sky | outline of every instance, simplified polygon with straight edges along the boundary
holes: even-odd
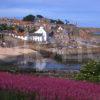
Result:
[[[20,18],[29,14],[37,15],[38,14],[42,15],[48,18],[60,19],[65,20],[67,19],[68,20],[72,23],[77,23],[78,26],[87,27],[100,27],[100,0],[0,0],[0,17],[16,17]]]

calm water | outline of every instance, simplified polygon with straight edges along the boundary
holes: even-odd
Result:
[[[24,68],[30,68],[35,69],[41,71],[48,71],[51,70],[49,71],[54,70],[58,71],[56,70],[61,71],[79,71],[82,65],[82,61],[81,64],[78,62],[74,62],[71,60],[72,61],[65,63],[67,64],[60,63],[56,61],[53,59],[48,58],[44,58],[38,59],[40,58],[35,59],[37,58],[33,59],[32,57],[28,57],[20,59],[18,58],[20,60],[16,61],[18,62],[18,67],[26,69]],[[84,55],[83,59],[86,60],[87,58],[91,59],[90,58],[96,59],[100,59],[100,54],[92,54],[94,55],[88,54],[90,55]],[[74,60],[76,58],[77,61],[79,59],[75,57],[74,58],[74,54],[73,56]]]
[[[41,71],[48,71],[55,70],[58,71],[56,70],[61,71],[79,71],[80,70],[80,66],[82,65],[78,64],[64,64],[58,63],[54,61],[49,59],[50,60],[46,59],[41,59],[43,60],[37,60],[33,62],[27,62],[29,63],[19,65],[20,68],[31,68]]]
[[[96,32],[93,34],[100,35],[100,32]]]
[[[14,66],[19,68],[23,70],[24,69],[28,70],[27,69],[27,68],[30,69],[36,69],[38,71],[55,71],[53,70],[58,71],[67,71],[65,72],[69,71],[73,71],[71,72],[75,71],[79,71],[82,65],[83,64],[79,64],[81,63],[70,61],[72,62],[67,62],[66,64],[60,63],[54,60],[55,59],[45,58],[37,58],[37,59],[34,57],[32,57],[36,55],[32,54],[34,55],[31,54],[31,56],[26,56],[22,55],[24,56],[19,56],[14,59],[15,60],[10,60],[10,63],[9,64],[5,64],[5,62],[3,62],[4,65],[2,66]],[[86,59],[88,57],[89,58],[94,57],[94,59],[100,59],[100,54],[95,54],[91,56],[91,55],[88,56],[87,54],[84,59]],[[73,54],[73,58],[76,58],[74,56]],[[6,59],[5,61],[7,61]],[[0,64],[1,66],[1,62]]]

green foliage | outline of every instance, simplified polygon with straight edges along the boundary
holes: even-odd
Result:
[[[4,40],[4,34],[0,34],[0,40]]]
[[[50,19],[50,23],[56,23],[56,20]]]
[[[2,30],[6,30],[7,29],[7,25],[6,24],[2,24],[1,26],[0,24],[0,28],[1,32]]]
[[[30,29],[29,32],[30,33],[34,33],[36,31],[35,27],[34,27]]]
[[[66,25],[70,23],[69,22],[68,20],[65,20],[65,23]]]
[[[60,19],[56,20],[50,19],[50,23],[62,24],[63,24],[65,23],[61,20]]]
[[[16,27],[5,25],[7,24],[2,24],[1,23],[0,28],[1,31],[6,30],[14,30],[15,28]]]
[[[62,62],[62,56],[59,54],[55,54],[54,59],[59,62]]]
[[[40,18],[45,18],[41,15],[37,15],[36,17],[42,19]]]
[[[28,94],[21,93],[8,91],[2,90],[0,90],[0,100],[35,100],[35,94],[30,95]]]
[[[24,28],[20,27],[18,27],[18,32],[24,32],[25,31]]]
[[[80,72],[81,73],[77,74],[76,79],[81,80],[85,80],[95,82],[100,82],[100,61],[94,61],[93,60],[89,61],[86,65],[84,65],[80,71]]]
[[[24,17],[23,20],[24,21],[32,21],[33,22],[35,18],[35,16],[33,15],[28,15]]]
[[[56,24],[64,24],[64,22],[59,19],[56,21]]]

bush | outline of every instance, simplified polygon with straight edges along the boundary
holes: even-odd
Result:
[[[58,21],[51,19],[50,18],[50,23],[56,23]]]
[[[24,17],[23,20],[24,21],[32,21],[33,22],[35,18],[35,16],[33,15],[28,15]]]
[[[95,82],[100,82],[100,61],[94,61],[93,60],[89,61],[86,65],[84,65],[80,71],[80,72],[81,73],[77,74],[76,79],[81,80],[85,80]]]
[[[9,26],[6,24],[1,24],[0,27],[0,31],[7,30],[14,30],[15,28],[16,27],[10,26]]]
[[[37,15],[36,17],[42,19],[40,18],[45,18],[41,15]]]
[[[65,23],[61,20],[59,18],[56,22],[56,24],[63,24]]]
[[[59,54],[55,54],[54,59],[59,62],[62,62],[62,56]]]
[[[0,100],[35,100],[35,95],[34,94],[32,95],[27,94],[23,93],[19,93],[17,92],[4,90],[0,90]]]

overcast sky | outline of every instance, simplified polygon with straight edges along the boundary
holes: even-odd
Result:
[[[78,26],[83,26],[96,27],[100,27],[100,0],[0,0],[0,17],[22,17],[27,15],[28,14],[32,14],[37,15],[35,14],[40,14],[46,17],[50,18],[54,18],[58,19],[59,18],[64,20],[67,19],[72,22],[78,24]]]

